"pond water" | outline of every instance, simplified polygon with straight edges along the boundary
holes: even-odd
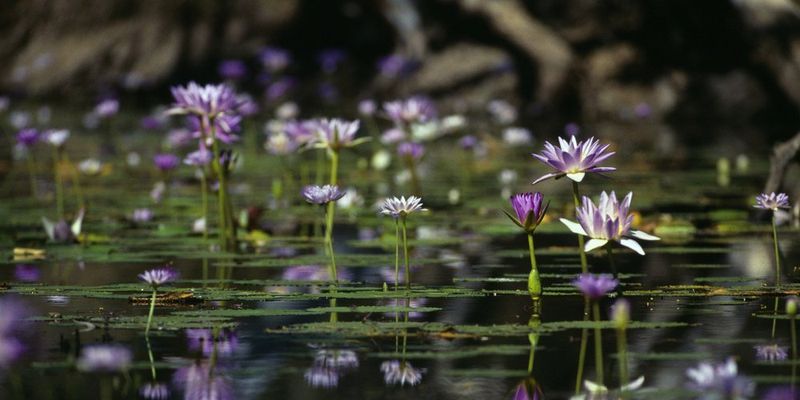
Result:
[[[298,194],[303,183],[311,183],[319,153],[310,151],[287,157],[269,156],[252,146],[242,146],[241,166],[230,176],[235,209],[258,207],[263,211],[250,232],[239,231],[242,247],[234,253],[215,250],[214,223],[209,241],[192,231],[192,221],[200,216],[199,184],[191,168],[183,167],[161,177],[148,162],[162,138],[133,133],[112,136],[74,132],[66,148],[73,162],[99,154],[106,167],[97,175],[80,175],[80,193],[87,208],[81,244],[47,243],[40,217],[56,215],[48,148],[37,152],[36,197],[31,196],[24,162],[6,171],[0,209],[3,257],[0,280],[1,297],[22,304],[28,318],[18,337],[26,352],[0,373],[0,397],[12,399],[168,398],[204,399],[511,399],[521,384],[536,384],[546,399],[564,399],[575,394],[576,380],[596,381],[594,323],[584,319],[585,299],[571,283],[581,269],[576,237],[557,218],[573,216],[571,188],[567,180],[550,180],[536,186],[550,202],[548,215],[536,232],[536,254],[545,292],[537,314],[526,285],[530,265],[525,235],[503,215],[509,193],[532,190],[530,181],[548,171],[528,154],[540,150],[541,143],[518,146],[488,145],[489,155],[479,156],[455,146],[455,139],[446,137],[431,143],[420,165],[424,212],[408,216],[413,289],[394,288],[395,230],[393,219],[377,216],[375,202],[385,197],[408,193],[408,184],[395,181],[395,166],[381,172],[368,167],[378,141],[341,153],[340,182],[357,190],[363,201],[349,208],[338,207],[333,239],[341,284],[330,286],[322,237],[323,211],[305,203]],[[721,179],[713,149],[702,149],[681,165],[657,159],[646,165],[619,154],[607,161],[619,169],[607,177],[587,176],[580,190],[596,198],[601,190],[634,191],[635,226],[662,237],[662,241],[644,243],[645,257],[618,246],[614,253],[621,289],[600,301],[600,316],[606,322],[615,297],[622,296],[631,303],[631,322],[627,334],[628,380],[644,376],[643,387],[627,394],[629,398],[680,399],[702,395],[689,390],[686,370],[704,361],[719,363],[734,356],[740,372],[758,385],[752,399],[795,382],[795,362],[759,360],[755,345],[791,346],[790,324],[780,305],[774,338],[772,333],[774,301],[800,290],[793,278],[797,264],[797,229],[788,224],[778,228],[784,263],[784,284],[776,290],[770,224],[751,207],[768,169],[762,156],[748,153],[751,162]],[[75,364],[84,348],[97,343],[121,344],[133,352],[132,366],[124,373],[81,373]],[[136,275],[167,264],[179,272],[179,280],[158,289],[172,298],[157,303],[152,331],[144,336],[151,290]],[[611,321],[602,323],[604,385],[619,388],[618,336]],[[604,252],[591,252],[588,257],[591,272],[612,272]],[[65,193],[67,215],[76,214],[78,192],[68,175]],[[130,222],[132,210],[147,207],[154,213],[148,222]],[[167,182],[162,200],[154,204],[149,194],[158,180]],[[582,340],[587,341],[583,379],[577,379]],[[127,164],[131,151],[140,154],[139,166]],[[40,256],[21,253],[23,248],[41,250]]]

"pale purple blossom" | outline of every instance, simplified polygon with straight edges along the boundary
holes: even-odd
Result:
[[[265,95],[266,99],[270,101],[274,101],[285,96],[296,84],[296,80],[291,77],[283,77],[269,84],[265,91]]]
[[[235,112],[238,106],[236,94],[232,88],[224,84],[219,84],[215,85],[209,84],[201,86],[194,82],[190,82],[185,86],[177,86],[170,88],[175,101],[172,107],[168,112],[174,114],[191,114],[209,120],[213,120],[223,114]]]
[[[776,344],[769,344],[767,345],[758,345],[754,346],[756,353],[756,358],[763,361],[767,361],[772,362],[777,361],[781,361],[785,360],[789,356],[787,351],[788,347],[784,346],[780,346]]]
[[[234,81],[239,80],[245,77],[247,73],[247,68],[245,64],[240,60],[223,60],[219,65],[218,70],[219,76],[226,80],[232,80]]]
[[[17,281],[24,282],[35,282],[40,280],[41,276],[41,271],[36,265],[22,264],[15,265],[14,276]]]
[[[143,273],[138,275],[141,280],[147,283],[155,288],[164,284],[176,280],[178,275],[176,271],[170,268],[158,268],[154,269],[148,270]]]
[[[466,135],[459,139],[458,143],[461,148],[467,150],[474,149],[478,144],[478,140],[476,136],[472,135]]]
[[[576,213],[578,223],[563,218],[559,220],[564,224],[574,233],[591,238],[585,245],[586,252],[605,246],[609,241],[616,241],[641,255],[645,254],[641,246],[630,237],[651,241],[661,239],[657,237],[637,230],[630,229],[633,221],[633,215],[629,212],[633,193],[628,193],[621,203],[617,199],[614,191],[609,195],[603,191],[596,206],[589,197],[583,196],[582,205],[577,208]]]
[[[565,176],[576,182],[581,182],[586,173],[601,173],[615,171],[615,167],[602,167],[597,165],[616,153],[606,151],[609,145],[601,145],[597,139],[590,138],[585,141],[578,141],[573,135],[568,142],[559,137],[559,148],[548,142],[544,144],[545,149],[539,154],[532,154],[532,156],[555,169],[555,172],[544,175],[533,182],[535,184],[550,178],[560,178]]]
[[[210,357],[215,350],[220,356],[230,356],[238,347],[238,339],[236,334],[232,331],[228,329],[224,329],[220,330],[215,338],[212,329],[186,329],[186,334],[189,350],[194,351],[200,351],[204,357]]]
[[[174,129],[169,131],[167,135],[167,143],[169,147],[174,149],[186,147],[191,144],[195,142],[195,134],[187,129],[181,128],[179,129]]]
[[[596,300],[601,298],[616,288],[619,283],[620,282],[612,277],[614,276],[607,274],[600,274],[582,273],[571,283],[584,294],[583,295],[593,300]]]
[[[519,146],[529,144],[533,142],[533,136],[530,130],[522,127],[509,127],[504,129],[502,133],[503,142],[510,146]]]
[[[778,193],[772,192],[768,194],[766,192],[756,196],[756,204],[753,206],[756,208],[775,211],[779,209],[786,209],[790,208],[789,200],[788,196],[784,193]]]
[[[331,149],[335,151],[341,148],[354,146],[360,142],[356,138],[356,134],[359,130],[360,124],[360,120],[349,121],[338,119],[321,119],[317,121],[316,131],[315,146]]]
[[[167,400],[170,395],[170,391],[168,385],[163,383],[153,382],[148,382],[141,386],[139,390],[139,393],[142,398],[149,400]]]
[[[165,153],[155,155],[153,159],[155,165],[159,170],[163,172],[167,172],[172,170],[176,168],[180,163],[180,159],[176,155],[172,154]]]
[[[188,126],[194,138],[206,137],[205,143],[210,146],[212,143],[210,140],[210,129],[213,129],[214,137],[224,143],[228,144],[236,142],[239,138],[237,134],[241,129],[241,116],[234,114],[221,114],[214,119],[212,124],[203,125],[201,117],[191,116],[188,119]]]
[[[387,102],[383,104],[383,111],[387,118],[399,125],[428,122],[436,118],[437,112],[435,105],[429,99],[422,97],[413,97],[403,100],[398,100]]]
[[[81,352],[80,356],[76,363],[78,369],[87,372],[105,372],[109,373],[126,371],[130,366],[133,358],[131,352],[128,348],[118,345],[108,345],[102,344],[100,345],[93,345],[84,347]]]
[[[66,141],[70,136],[70,132],[65,129],[58,129],[56,130],[49,130],[44,132],[45,140],[50,144],[55,147],[62,147]]]
[[[262,49],[259,55],[260,60],[263,66],[270,72],[278,72],[286,68],[291,62],[291,56],[287,50],[280,48],[268,46]]]
[[[148,208],[138,208],[133,211],[131,216],[131,220],[136,223],[140,223],[149,222],[153,217],[153,211]]]
[[[306,201],[313,204],[324,205],[338,200],[344,196],[347,192],[342,191],[337,185],[326,185],[322,186],[312,185],[308,185],[303,188],[302,195]]]
[[[411,72],[414,66],[411,60],[399,54],[390,54],[380,59],[377,63],[377,67],[381,76],[390,79],[396,79],[404,76]]]
[[[377,105],[375,101],[371,99],[363,99],[358,104],[358,113],[365,117],[370,117],[374,115],[377,110]]]
[[[746,399],[753,395],[755,389],[755,385],[749,378],[739,375],[737,365],[733,358],[728,358],[724,363],[716,364],[705,362],[700,363],[697,367],[688,369],[686,374],[690,381],[687,386],[691,389],[701,393],[707,398],[711,398],[715,395],[727,399]]]
[[[198,167],[203,167],[210,164],[213,158],[213,153],[205,147],[203,145],[197,150],[188,154],[183,160],[184,164],[193,166]]]
[[[425,150],[424,146],[422,144],[411,142],[400,143],[397,147],[397,151],[399,156],[409,158],[415,160],[421,159],[424,154]]]
[[[100,118],[107,118],[117,114],[119,112],[120,104],[118,100],[114,98],[110,98],[103,100],[96,105],[93,111],[94,114]]]
[[[389,216],[396,218],[404,217],[414,212],[421,211],[428,211],[423,208],[422,199],[416,196],[410,196],[407,198],[402,196],[400,197],[387,198],[381,205],[379,211],[380,214]]]

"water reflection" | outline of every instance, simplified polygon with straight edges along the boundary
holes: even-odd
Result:
[[[359,366],[359,361],[356,353],[352,350],[330,349],[323,349],[316,352],[312,366],[305,372],[304,377],[308,384],[313,387],[320,388],[333,388],[337,386],[340,378],[350,371],[357,369]]]

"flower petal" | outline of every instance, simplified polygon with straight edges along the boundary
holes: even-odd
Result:
[[[531,183],[534,184],[534,185],[542,181],[546,180],[550,178],[556,177],[564,174],[556,173],[549,173],[547,174],[542,176]]]
[[[634,230],[630,230],[629,234],[634,237],[638,239],[652,241],[656,241],[661,239],[657,236],[651,235],[642,231]]]
[[[577,173],[570,173],[566,174],[567,177],[572,180],[576,182],[581,182],[585,175],[585,173],[584,172],[581,172]]]
[[[624,385],[620,388],[620,391],[633,391],[638,389],[643,385],[644,381],[644,376],[640,376],[640,377],[633,381]]]
[[[641,255],[645,255],[645,253],[641,246],[635,240],[626,238],[624,238],[620,240],[620,244],[633,250],[637,253]]]
[[[584,248],[585,252],[589,252],[593,250],[601,247],[607,244],[609,240],[599,239],[589,239],[591,240],[587,241]]]
[[[587,234],[581,225],[575,222],[562,218],[559,220],[572,232],[576,234],[587,236]]]

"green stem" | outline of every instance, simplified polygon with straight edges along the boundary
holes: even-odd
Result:
[[[338,312],[332,311],[330,315],[329,322],[334,323],[338,322]],[[337,300],[335,296],[330,299],[329,304],[329,305],[332,310],[336,310],[335,309],[337,305]],[[330,286],[331,293],[335,295],[337,291],[337,287],[336,284]]]
[[[398,289],[399,275],[399,270],[400,248],[400,242],[399,221],[395,218],[396,235],[395,236],[396,240],[395,263],[395,283],[394,281],[395,293]]]
[[[150,364],[151,376],[153,381],[156,381],[157,378],[155,365],[154,362],[154,356],[152,351],[151,344],[149,338],[149,336],[145,336],[145,337],[147,348]]]
[[[578,395],[581,390],[587,348],[588,346],[588,328],[583,328],[581,334],[581,340],[578,364],[575,387],[575,394]],[[585,322],[589,320],[590,304],[588,298],[584,297],[584,304],[583,321]]]
[[[530,257],[531,266],[531,270],[529,274],[528,281],[528,289],[531,296],[533,300],[537,300],[541,297],[542,293],[542,288],[541,284],[538,270],[535,257],[535,251],[534,247],[533,232],[528,233],[528,241]]]
[[[585,238],[581,235],[577,235],[579,244],[581,267],[582,273],[588,273],[588,265],[587,258],[585,250]],[[572,180],[573,194],[573,200],[576,211],[580,204],[580,200],[579,202],[580,195],[578,183]]]
[[[618,279],[618,273],[615,262],[614,261],[613,255],[613,251],[610,245],[606,245],[606,250],[608,257],[610,268],[611,268],[614,279]]]
[[[592,304],[595,326],[595,333],[594,337],[595,347],[595,359],[596,377],[597,383],[602,385],[604,381],[602,346],[602,338],[601,327],[599,326],[600,320],[600,313],[599,302],[595,302]]]
[[[204,242],[207,247],[208,243],[208,228],[209,224],[208,217],[208,185],[206,176],[205,171],[201,170],[200,178],[201,184],[201,197],[202,217],[205,225],[203,231],[203,236]]]
[[[773,211],[772,222],[772,226],[773,240],[775,259],[776,272],[775,279],[775,284],[776,290],[780,290],[781,282],[781,276],[780,257],[777,236],[777,226],[775,213]],[[772,337],[774,340],[776,332],[777,317],[772,322]],[[778,311],[779,301],[778,297],[776,297],[774,303],[774,315],[778,316],[777,315]]]
[[[406,289],[410,292],[411,288],[411,283],[410,268],[408,252],[407,226],[406,215],[401,216],[402,222],[402,232],[404,252],[405,276]]]
[[[154,288],[151,298],[150,306],[148,316],[146,327],[145,335],[148,336],[151,325],[152,320],[154,313],[154,309],[156,300],[157,290]]]
[[[527,371],[529,375],[531,375],[533,370],[535,351],[535,344],[531,343],[529,354],[528,367]]]
[[[212,168],[217,176],[219,185],[218,188],[218,225],[220,246],[222,250],[227,250],[227,218],[225,214],[225,196],[226,188],[224,175],[220,161],[219,146],[216,139],[212,134],[212,153],[213,151]]]
[[[617,346],[618,360],[620,375],[620,387],[622,387],[629,382],[628,371],[626,337],[626,331],[623,327],[623,329],[617,329]]]
[[[73,177],[74,175],[73,183],[75,187],[75,192],[79,205],[79,209],[85,208],[85,204],[80,177],[80,171],[75,168]],[[67,165],[72,166],[72,165],[66,153],[63,158]]]
[[[330,208],[326,214],[327,218],[326,225],[326,236],[325,240],[330,257],[331,261],[330,266],[330,277],[333,282],[338,282],[338,277],[334,251],[332,240],[332,235],[328,234],[328,232],[331,232],[333,227],[333,220],[330,215],[331,211]],[[329,206],[333,204],[333,202],[329,202]]]
[[[415,163],[413,157],[408,156],[407,159],[407,166],[409,170],[412,189],[413,194],[417,196],[422,196],[422,192],[418,174],[417,172]]]
[[[63,187],[63,183],[62,176],[60,172],[61,157],[60,153],[61,153],[60,147],[54,147],[54,175],[56,183],[56,196],[57,214],[59,221],[64,219],[64,206]]]

